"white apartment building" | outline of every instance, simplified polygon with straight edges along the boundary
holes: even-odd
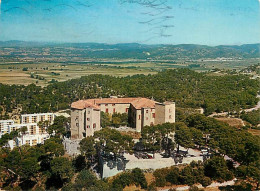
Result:
[[[55,116],[53,113],[37,113],[35,114],[25,114],[21,115],[21,124],[33,123],[37,123],[41,121],[43,122],[44,121],[49,121],[51,125],[52,124],[53,124]]]
[[[3,135],[7,133],[11,133],[9,131],[9,126],[14,125],[14,121],[12,120],[0,120],[0,139],[2,136]]]
[[[36,146],[34,145],[40,144],[44,144],[45,141],[50,138],[50,135],[48,133],[44,133],[44,134],[33,135],[27,134],[20,136],[22,137],[17,137],[13,140],[9,140],[8,143],[8,147],[9,145],[10,149],[14,149],[13,148],[18,146],[19,147],[23,145]]]
[[[0,135],[0,139],[4,134],[21,129],[22,127],[26,127],[28,129],[24,132],[25,133],[19,132],[20,136],[15,138],[16,139],[8,141],[8,146],[12,149],[17,146],[28,145],[33,146],[39,144],[43,144],[45,140],[49,139],[50,135],[46,132],[46,128],[44,127],[40,127],[38,126],[38,122],[43,121],[41,122],[48,121],[49,121],[49,124],[53,124],[55,116],[53,113],[40,113],[36,114],[27,114],[21,115],[21,123],[19,124],[15,124],[13,120],[0,120],[0,131],[1,129]]]

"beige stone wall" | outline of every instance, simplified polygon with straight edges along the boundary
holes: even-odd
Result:
[[[129,109],[130,105],[131,104],[101,104],[100,107],[101,111],[106,112],[108,108],[108,113],[111,114],[115,113],[113,112],[120,113],[127,113],[126,110],[127,109]]]
[[[136,116],[135,121],[136,119],[135,127],[137,132],[141,132],[142,124],[142,114],[141,109],[137,109],[139,110],[135,110],[136,114]]]
[[[95,131],[101,130],[100,129],[100,111],[92,108],[87,108],[82,110],[78,110],[76,109],[71,111],[71,139],[82,139],[88,136],[93,136]]]
[[[175,123],[175,103],[172,102],[172,103],[165,104],[165,122],[174,123]]]
[[[155,109],[151,108],[142,108],[142,127],[147,126],[149,126],[154,125],[155,121],[155,118],[153,118],[153,113],[155,113]]]
[[[175,122],[175,103],[173,102],[166,102],[162,103],[156,103],[155,108],[155,125],[164,123],[168,122],[173,123]]]
[[[161,124],[165,122],[165,108],[164,104],[160,103],[156,103],[155,106],[155,125]]]
[[[102,130],[101,129],[101,115],[100,110],[95,110],[94,108],[93,113],[94,117],[95,115],[94,119],[94,123],[96,123],[96,129],[93,130],[96,131]]]
[[[84,125],[84,116],[85,110],[72,109],[71,112],[71,139],[82,139],[83,137],[82,133],[84,128],[83,129]]]
[[[86,108],[86,126],[85,130],[86,136],[93,136],[95,131],[101,130],[100,129],[100,111],[92,108]]]

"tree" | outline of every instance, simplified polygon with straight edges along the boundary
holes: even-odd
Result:
[[[111,126],[110,115],[107,113],[101,111],[101,127],[104,128],[110,126]]]
[[[84,156],[80,155],[78,155],[73,161],[73,165],[77,172],[79,172],[85,168],[86,168],[86,161]]]
[[[87,189],[96,184],[97,180],[96,176],[91,172],[88,170],[82,170],[77,177],[75,183],[74,188],[79,189],[77,190],[81,190],[83,188],[87,188]]]
[[[112,126],[116,127],[117,129],[121,124],[121,119],[118,117],[112,117]]]
[[[155,178],[155,182],[156,186],[162,187],[165,186],[167,181],[166,182],[166,177],[168,173],[168,169],[166,168],[162,168],[164,169],[156,169],[153,174]]]
[[[23,134],[25,134],[28,130],[29,129],[25,126],[24,126],[20,128],[20,132]]]
[[[192,135],[192,134],[190,130],[187,126],[183,125],[181,126],[179,126],[177,130],[176,128],[175,137],[175,141],[178,145],[177,153],[178,151],[179,153],[179,147],[180,145],[188,149],[189,148],[193,146]]]
[[[183,169],[182,170],[180,174],[180,179],[181,183],[186,184],[188,184],[190,186],[196,183],[196,178],[193,174],[193,170],[191,166],[187,166]]]
[[[53,133],[53,130],[57,136],[64,136],[66,133],[66,126],[68,122],[68,119],[66,117],[62,116],[59,116],[55,118],[53,124],[48,127],[48,133],[51,134]]]
[[[27,158],[21,161],[20,166],[20,170],[21,168],[19,175],[20,173],[20,177],[21,176],[27,180],[30,180],[31,176],[32,177],[36,178],[36,174],[37,175],[40,168],[40,166],[37,160],[38,159],[34,157],[31,157]]]
[[[61,182],[69,182],[73,175],[73,171],[72,164],[69,160],[69,159],[62,157],[57,157],[52,160],[50,164],[51,166],[51,173],[55,176],[59,178],[63,181]]]
[[[200,182],[201,183],[203,187],[205,187],[209,186],[212,182],[210,178],[205,176]]]
[[[157,130],[159,134],[159,138],[158,136],[157,140],[160,141],[160,152],[162,148],[163,149],[168,152],[168,156],[171,156],[171,151],[175,149],[175,142],[173,141],[175,128],[175,124],[169,123],[163,123],[165,124],[157,125]]]
[[[179,184],[179,169],[176,167],[171,167],[169,172],[166,177],[166,181],[171,183],[172,184]]]
[[[257,161],[260,160],[260,138],[256,136],[252,136],[248,135],[250,136],[246,136],[246,141],[243,145],[239,145],[239,146],[237,149],[237,156],[235,156],[235,160],[236,159],[244,164],[248,166],[249,164]]]
[[[199,188],[197,186],[193,185],[191,187],[190,185],[189,191],[199,191]]]
[[[190,128],[191,133],[192,135],[192,139],[193,143],[199,146],[200,146],[204,145],[203,136],[203,135],[202,131],[199,130],[195,128]]]
[[[142,129],[141,134],[142,138],[142,142],[145,147],[146,150],[154,152],[153,153],[153,158],[155,153],[155,152],[160,150],[161,149],[160,145],[161,139],[160,132],[158,130],[159,126],[144,126]]]
[[[85,138],[80,141],[80,151],[83,156],[92,163],[93,163],[94,160],[97,153],[96,154],[95,142],[94,137],[90,136]]]
[[[147,182],[144,174],[140,168],[137,168],[133,169],[131,173],[132,175],[133,181],[136,186],[139,186],[140,185],[142,189],[146,189],[147,187]]]
[[[45,150],[46,153],[57,157],[64,155],[65,151],[63,145],[61,144],[61,140],[58,138],[51,138],[47,140],[46,140],[44,145],[42,145]]]
[[[213,179],[213,180],[222,181],[220,182],[225,181],[233,179],[233,175],[232,172],[229,171],[225,161],[223,157],[219,156],[214,156],[213,158],[206,161],[204,165],[204,171],[205,175]]]
[[[102,151],[109,155],[111,151],[113,153],[114,157],[114,159],[122,153],[126,151],[131,153],[132,152],[134,143],[133,144],[133,139],[131,136],[127,135],[121,135],[121,133],[116,130],[107,128],[104,128],[99,131],[97,131],[94,133],[94,137],[98,139],[97,140],[96,146],[98,150],[98,152],[102,152]]]
[[[252,181],[256,186],[256,190],[260,189],[259,188],[260,180],[260,161],[258,160],[257,162],[253,163],[251,163],[248,167],[247,173],[249,177],[254,181]]]

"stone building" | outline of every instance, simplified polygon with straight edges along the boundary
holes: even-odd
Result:
[[[101,129],[100,122],[100,117],[101,111],[111,114],[116,113],[126,113],[128,114],[131,127],[136,129],[137,132],[141,132],[142,127],[160,124],[168,122],[173,123],[175,122],[175,102],[168,102],[160,103],[150,99],[144,98],[119,98],[114,97],[110,98],[81,100],[72,103],[71,108],[71,139],[83,139],[84,137],[91,136],[97,131]]]

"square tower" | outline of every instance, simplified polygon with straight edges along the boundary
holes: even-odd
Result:
[[[168,123],[166,122],[173,123],[175,122],[175,103],[173,102],[167,101],[163,103],[156,103],[155,106],[155,125],[159,124]]]

